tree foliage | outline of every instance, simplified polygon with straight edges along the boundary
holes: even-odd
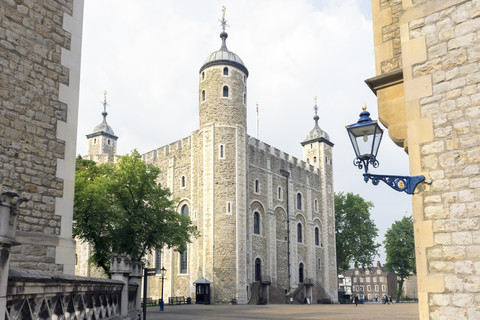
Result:
[[[395,272],[399,279],[398,282],[399,288],[397,292],[397,301],[399,300],[402,293],[403,284],[405,279],[412,275],[416,274],[415,246],[414,237],[414,229],[412,217],[403,217],[403,219],[399,221],[395,221],[386,233],[384,243],[386,254],[386,262],[385,267],[389,270]]]
[[[349,193],[346,194],[342,193],[335,194],[335,220],[337,262],[337,267],[339,271],[348,270],[352,262],[361,266],[366,267],[372,266],[374,259],[378,254],[378,247],[381,245],[374,242],[378,234],[378,230],[373,220],[371,219],[369,210],[373,207],[372,203],[365,200],[357,194]]]
[[[94,251],[90,261],[100,267],[108,274],[111,254],[129,254],[134,261],[142,259],[148,253],[157,248],[172,247],[182,252],[186,249],[186,245],[196,233],[189,217],[177,213],[175,209],[175,201],[171,200],[171,192],[156,182],[160,169],[144,163],[141,159],[141,155],[135,150],[130,155],[126,155],[116,164],[105,164],[97,165],[92,161],[77,158],[75,186],[73,234],[92,245]]]

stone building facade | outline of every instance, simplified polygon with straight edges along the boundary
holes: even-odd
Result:
[[[301,301],[308,296],[315,302],[324,300],[337,301],[332,162],[332,145],[328,136],[318,125],[319,115],[314,116],[315,126],[302,143],[305,162],[297,159],[248,135],[247,131],[246,108],[248,71],[240,57],[226,48],[227,33],[223,31],[220,36],[222,40],[222,47],[208,56],[199,73],[199,128],[188,137],[144,154],[143,161],[161,168],[159,182],[170,189],[174,198],[179,198],[178,211],[190,217],[200,235],[189,244],[186,252],[181,254],[171,249],[158,250],[150,259],[150,266],[167,268],[163,297],[182,296],[196,298],[194,281],[210,283],[210,303],[228,303],[235,299],[237,303],[284,302],[290,298]],[[112,138],[113,132],[105,121],[88,136],[89,152],[87,159],[114,159],[113,149],[102,151],[95,147],[94,138]],[[151,277],[148,296],[158,299],[161,295],[161,277]]]
[[[415,235],[419,306],[421,319],[480,319],[480,225],[478,220],[480,210],[480,0],[453,0],[437,1],[415,0],[372,0],[375,54],[376,76],[366,81],[377,96],[380,121],[388,128],[391,139],[409,154],[410,170],[412,175],[422,174],[433,183],[420,185],[412,198]]]
[[[83,8],[83,0],[49,1],[40,0],[36,1],[27,0],[23,1],[0,1],[0,164],[0,191],[14,191],[29,200],[20,206],[15,239],[21,244],[11,247],[10,267],[58,273],[73,274],[75,243],[72,238],[73,195],[78,104]]]

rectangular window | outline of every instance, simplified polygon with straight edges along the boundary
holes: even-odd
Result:
[[[155,267],[157,275],[159,272],[160,274],[160,269],[162,268],[161,263],[161,250],[155,250]]]
[[[375,285],[375,292],[378,292],[379,290],[379,286],[377,285]]]
[[[367,291],[371,291],[371,285],[367,285]]]
[[[366,278],[366,282],[370,282],[370,279],[372,278],[368,277]]]
[[[359,285],[357,285],[355,286],[356,290],[354,290],[358,292],[359,290]]]
[[[386,290],[386,286],[384,285],[382,285],[382,292],[385,292]]]
[[[187,273],[188,260],[187,255],[187,250],[184,251],[184,252],[180,254],[180,272],[178,273],[185,274]]]
[[[232,202],[227,201],[226,204],[226,215],[232,215],[233,210],[232,206]]]
[[[225,159],[225,147],[224,145],[220,145],[219,148],[219,159]]]
[[[355,284],[357,281],[357,277],[354,277],[354,280],[353,280]]]

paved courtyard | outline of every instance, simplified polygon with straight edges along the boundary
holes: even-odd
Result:
[[[147,320],[161,320],[159,319],[186,320],[196,319],[205,320],[214,320],[233,319],[237,320],[258,319],[324,319],[328,320],[332,319],[365,320],[418,320],[418,304],[400,304],[386,305],[380,304],[350,305],[285,305],[273,304],[260,306],[256,305],[193,305],[184,305],[166,306],[164,311],[160,312],[158,307],[151,307],[147,309]]]

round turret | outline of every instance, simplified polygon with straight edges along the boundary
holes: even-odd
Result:
[[[246,82],[248,75],[248,71],[240,57],[227,49],[226,42],[228,35],[224,30],[219,34],[222,41],[221,48],[208,56],[200,69],[199,102],[200,107],[199,110],[200,128],[208,125],[215,124],[235,126],[239,125],[246,129]],[[223,29],[226,27],[226,19],[221,20]]]

